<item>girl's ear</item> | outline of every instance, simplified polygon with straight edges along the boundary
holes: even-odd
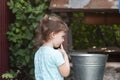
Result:
[[[50,39],[53,39],[55,37],[55,33],[53,32],[51,33],[50,34]]]

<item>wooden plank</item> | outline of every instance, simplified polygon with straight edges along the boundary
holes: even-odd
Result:
[[[89,14],[85,14],[84,21],[85,24],[96,24],[97,25],[102,24],[106,24],[105,21],[105,15],[99,14],[93,14],[87,13]]]
[[[85,24],[89,24],[102,25],[102,24],[105,25],[105,24],[109,25],[116,24],[120,24],[120,15],[116,13],[110,13],[112,14],[108,13],[100,14],[101,13],[95,14],[97,13],[86,13],[84,19]]]

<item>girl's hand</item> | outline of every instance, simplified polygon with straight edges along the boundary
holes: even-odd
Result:
[[[62,54],[66,54],[65,50],[64,49],[62,44],[61,43],[59,50],[60,50]]]
[[[67,54],[64,49],[62,44],[61,44],[59,49],[63,55],[65,62],[65,63],[59,66],[59,70],[62,75],[62,76],[67,77],[70,73],[70,65],[69,60]]]

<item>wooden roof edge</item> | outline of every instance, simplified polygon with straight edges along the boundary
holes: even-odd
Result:
[[[53,12],[112,12],[119,13],[119,10],[117,9],[81,9],[67,8],[53,8],[49,7],[49,11],[50,10]]]

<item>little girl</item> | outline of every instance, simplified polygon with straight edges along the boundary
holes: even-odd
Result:
[[[41,21],[39,26],[38,28],[36,40],[36,44],[34,44],[38,47],[38,51],[35,54],[34,60],[35,72],[35,79],[38,80],[64,80],[64,77],[67,77],[69,75],[70,71],[70,66],[68,57],[64,49],[62,44],[64,40],[64,37],[65,35],[68,30],[68,28],[64,21],[61,20],[58,16],[52,15],[45,15]]]

